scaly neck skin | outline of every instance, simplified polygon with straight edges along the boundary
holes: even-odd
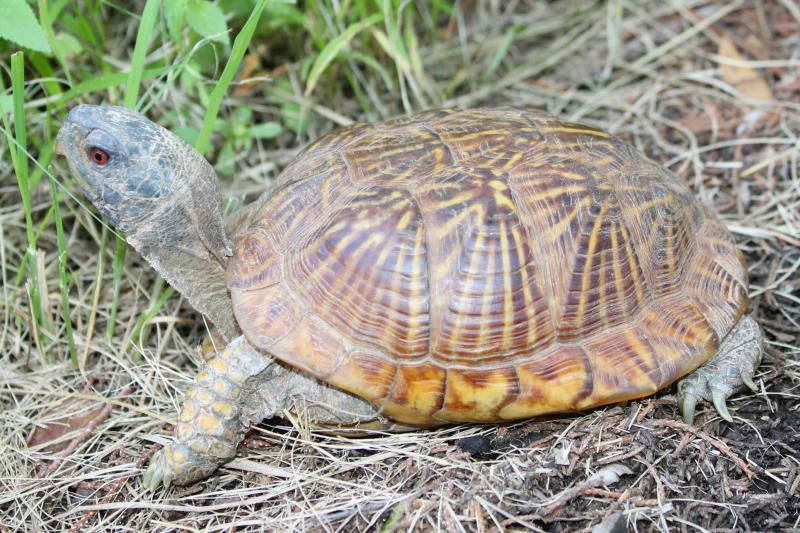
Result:
[[[167,282],[184,295],[194,308],[206,316],[220,331],[227,341],[241,334],[233,313],[231,298],[226,287],[225,272],[228,258],[232,255],[232,246],[225,232],[218,180],[212,167],[201,157],[189,159],[176,170],[175,188],[169,196],[157,199],[162,205],[154,207],[151,202],[147,209],[138,209],[138,200],[128,200],[124,209],[117,213],[116,225],[126,233],[129,242]],[[135,217],[139,212],[147,212],[147,216]]]

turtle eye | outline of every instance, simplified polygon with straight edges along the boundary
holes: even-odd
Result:
[[[108,153],[104,150],[95,146],[90,149],[90,156],[93,162],[97,165],[102,166],[106,165],[109,161],[110,157]]]

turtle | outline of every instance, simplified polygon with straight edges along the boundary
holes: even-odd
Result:
[[[304,149],[257,200],[225,216],[220,183],[210,162],[177,136],[133,110],[114,106],[79,105],[70,110],[55,143],[84,194],[130,244],[218,330],[228,344],[205,364],[186,393],[172,442],[153,456],[143,479],[149,488],[200,481],[235,456],[246,429],[265,418],[295,413],[318,427],[405,430],[464,423],[502,423],[553,413],[575,412],[652,395],[678,381],[678,407],[691,425],[698,400],[712,401],[722,419],[732,421],[725,400],[744,385],[756,390],[752,379],[763,352],[763,336],[758,323],[748,315],[748,275],[745,262],[727,228],[678,178],[620,139],[600,129],[563,120],[540,110],[522,107],[429,110],[376,124],[357,123],[331,132]]]

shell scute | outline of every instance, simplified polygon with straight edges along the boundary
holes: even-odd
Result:
[[[388,398],[382,403],[381,408],[382,413],[400,422],[413,425],[436,425],[434,414],[442,408],[445,396],[446,370],[440,366],[430,363],[406,364],[398,366],[393,386]]]
[[[249,218],[250,226],[249,231],[261,230],[270,236],[278,252],[284,252],[289,249],[304,246],[309,235],[318,224],[320,214],[335,208],[351,187],[347,168],[341,158],[334,152],[322,151],[293,162],[284,172],[284,178],[280,180],[273,190],[263,196]]]
[[[536,145],[544,141],[544,137],[536,123],[530,120],[522,110],[510,109],[490,110],[470,110],[448,115],[430,124],[438,136],[450,149],[459,163],[464,164],[468,161],[481,161],[481,165],[498,170],[510,168]]]
[[[387,129],[377,129],[364,141],[342,149],[342,155],[351,170],[351,180],[358,185],[379,185],[386,186],[397,182],[401,186],[408,186],[425,177],[429,168],[452,165],[455,161],[449,147],[437,136],[436,132],[422,124],[411,123]],[[380,157],[374,156],[381,153]]]
[[[431,273],[431,304],[436,320],[431,329],[437,333],[432,339],[431,355],[438,362],[469,365],[485,364],[529,354],[550,342],[553,330],[548,304],[527,231],[520,218],[505,177],[485,168],[459,169],[445,171],[418,187],[415,194],[424,207],[429,229],[429,252],[434,269]]]
[[[538,157],[516,167],[511,182],[523,205],[529,222],[538,238],[535,243],[537,256],[543,258],[544,275],[551,281],[551,291],[558,303],[555,319],[559,342],[577,341],[600,330],[618,325],[632,317],[651,297],[616,191],[606,180],[603,172],[560,158]]]
[[[286,259],[287,276],[295,291],[320,315],[351,341],[386,353],[399,359],[411,359],[423,357],[428,353],[429,331],[428,263],[427,259],[425,227],[414,198],[404,190],[375,187],[352,192],[343,204],[330,215],[306,246]]]
[[[387,397],[391,390],[397,370],[397,364],[374,354],[361,351],[355,351],[348,354],[333,372],[326,378],[329,383],[344,390],[361,396],[380,405]]]
[[[441,410],[434,417],[447,421],[480,421],[489,422],[497,419],[497,413],[507,404],[514,400],[520,393],[520,386],[514,366],[508,366],[499,368],[474,370],[452,368],[447,371],[444,402]]]
[[[545,350],[537,357],[520,363],[515,366],[519,385],[519,393],[515,399],[502,407],[497,414],[497,419],[512,420],[548,413],[570,411],[575,409],[579,402],[590,394],[594,388],[591,364],[585,351],[579,346],[555,346]]]
[[[590,361],[591,359],[593,389],[591,393],[576,405],[580,408],[587,408],[630,399],[654,393],[659,389],[662,381],[660,365],[656,354],[642,328],[637,324],[619,330],[612,335],[602,335],[587,341],[583,346]]]

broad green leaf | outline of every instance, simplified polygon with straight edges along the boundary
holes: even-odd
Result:
[[[250,129],[250,136],[254,138],[265,139],[274,138],[281,134],[282,129],[281,124],[277,122],[272,121],[252,126]]]
[[[193,145],[196,141],[199,135],[199,129],[187,126],[177,126],[172,128],[172,132],[188,144]]]
[[[250,123],[252,116],[252,111],[250,107],[245,105],[235,109],[231,115],[230,119],[236,126],[241,125],[246,126]]]
[[[350,26],[326,45],[316,59],[310,72],[305,93],[306,97],[312,92],[319,78],[326,68],[336,57],[343,48],[360,32],[379,21],[383,18],[381,14],[375,14]]]
[[[280,107],[282,120],[283,124],[299,135],[305,134],[307,129],[314,117],[313,112],[304,108],[296,101],[284,95],[291,95],[294,91],[291,83],[285,76],[277,79],[275,83],[276,91],[270,96]]]
[[[9,93],[5,95],[0,95],[0,114],[11,114],[13,111],[13,97]]]
[[[68,59],[73,57],[81,52],[83,48],[79,41],[75,37],[67,33],[61,32],[55,36],[55,40],[57,48],[63,58]]]
[[[221,149],[217,160],[216,169],[218,173],[225,176],[233,175],[234,167],[235,152],[232,140],[225,143]]]
[[[50,55],[52,52],[42,29],[33,11],[25,0],[0,0],[0,38],[4,38],[24,47]]]
[[[164,5],[164,13],[170,38],[176,43],[180,41],[181,31],[184,27],[186,11],[187,11],[187,0],[165,0]]]
[[[211,39],[228,44],[229,40],[224,14],[217,5],[207,0],[194,0],[188,6],[186,12],[186,21],[191,28],[203,37]]]

